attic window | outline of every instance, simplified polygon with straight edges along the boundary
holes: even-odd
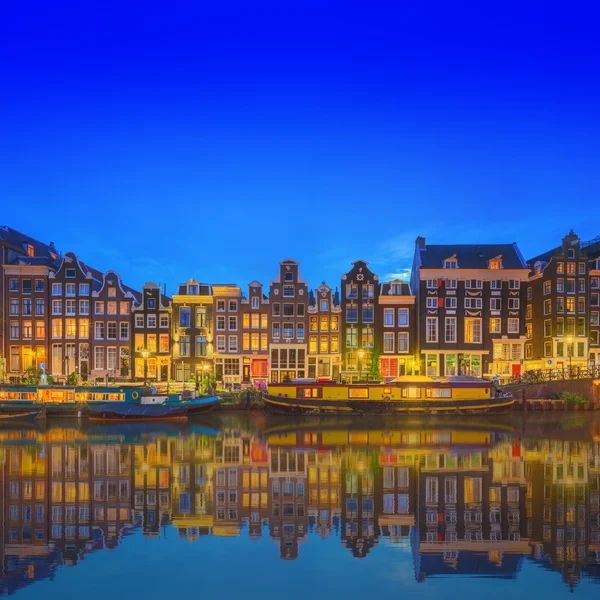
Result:
[[[75,278],[76,276],[76,269],[72,268],[70,268],[65,270],[65,274],[66,278]]]
[[[534,267],[534,271],[536,275],[540,274],[542,269],[541,261],[540,263],[539,261],[535,263]]]
[[[497,257],[497,258],[490,259],[489,264],[489,269],[494,270],[498,270],[502,268],[502,262],[501,257]]]
[[[457,269],[458,267],[457,261],[456,258],[449,258],[451,259],[446,259],[444,262],[444,268],[447,269]]]
[[[401,295],[402,285],[400,284],[391,284],[390,294],[394,295]],[[456,268],[454,267],[449,267],[452,268]]]
[[[188,294],[191,295],[198,295],[198,290],[199,292],[198,285],[194,285],[190,284],[189,286],[188,284]]]
[[[27,255],[32,257],[35,256],[34,246],[30,244],[28,244],[27,243],[26,248]]]

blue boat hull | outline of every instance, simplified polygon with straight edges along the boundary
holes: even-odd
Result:
[[[179,406],[153,405],[146,405],[123,402],[125,403],[109,403],[96,407],[86,409],[86,413],[90,420],[135,420],[139,421],[162,420],[187,420],[187,415],[185,407]]]

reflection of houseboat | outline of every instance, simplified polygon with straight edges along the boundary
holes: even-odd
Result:
[[[399,413],[459,413],[504,412],[510,410],[514,402],[512,395],[494,395],[491,382],[473,377],[452,377],[436,380],[423,376],[399,377],[388,383],[341,384],[331,381],[320,381],[305,379],[297,379],[288,383],[270,384],[264,398],[267,407],[275,412],[300,413],[388,414]]]

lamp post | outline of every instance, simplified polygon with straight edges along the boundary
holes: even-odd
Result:
[[[362,377],[361,372],[362,374],[362,361],[364,357],[364,351],[362,350],[361,349],[358,353],[358,357],[359,377],[359,381],[360,381]]]
[[[148,359],[149,353],[147,350],[143,350],[142,349],[141,354],[144,360],[144,386],[145,388],[147,384],[148,366]]]
[[[573,338],[568,336],[567,341],[568,346],[567,346],[569,361],[569,377],[572,377],[572,360],[573,348],[572,343],[573,345]]]

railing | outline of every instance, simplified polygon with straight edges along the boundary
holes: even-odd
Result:
[[[556,381],[588,379],[600,378],[600,366],[596,367],[584,367],[574,366],[563,369],[544,369],[530,370],[514,376],[510,377],[507,385],[516,384],[523,384],[540,383]]]

